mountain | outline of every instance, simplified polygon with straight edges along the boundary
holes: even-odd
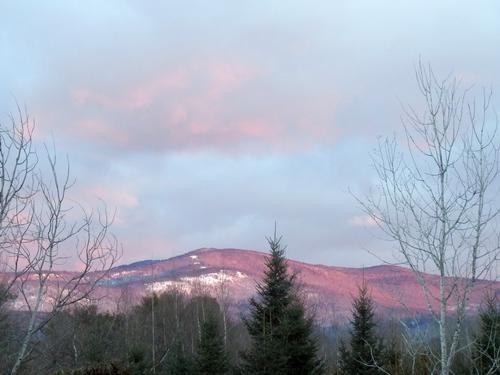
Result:
[[[138,303],[143,296],[149,293],[166,291],[173,288],[177,288],[191,294],[206,292],[218,298],[225,296],[234,315],[239,314],[245,311],[249,297],[254,294],[256,284],[262,277],[266,253],[251,250],[203,248],[178,256],[164,260],[146,260],[113,268],[107,278],[101,282],[94,295],[103,309],[123,308]],[[317,318],[326,323],[335,319],[344,319],[350,314],[352,298],[357,292],[357,287],[364,278],[368,283],[378,313],[404,317],[416,314],[427,314],[427,303],[420,286],[411,270],[403,267],[385,265],[366,268],[353,268],[318,265],[289,260],[289,266],[292,272],[297,273],[305,300],[314,308]],[[475,310],[481,302],[486,288],[492,288],[500,295],[500,282],[479,281],[470,299],[470,309]],[[438,296],[438,276],[426,274],[425,278],[429,286],[432,295]],[[33,298],[36,285],[34,280],[28,284],[29,289],[28,298]],[[25,309],[25,304],[19,297],[15,302],[14,307],[20,310]],[[58,277],[54,277],[49,286],[49,291],[58,287],[57,283]],[[71,276],[72,272],[63,272],[67,276]]]

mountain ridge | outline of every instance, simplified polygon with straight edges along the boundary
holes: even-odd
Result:
[[[269,254],[261,251],[230,248],[217,249],[204,247],[183,254],[160,260],[149,259],[121,265],[112,268],[108,276],[100,283],[93,296],[103,310],[113,310],[118,308],[121,300],[128,300],[130,305],[139,303],[144,296],[153,292],[159,293],[174,289],[179,289],[188,294],[206,293],[220,299],[221,289],[225,288],[232,313],[236,315],[246,311],[249,298],[255,294],[255,287],[261,280],[265,267],[265,259]],[[297,273],[306,303],[314,307],[318,318],[325,321],[334,316],[344,319],[350,314],[352,299],[357,292],[357,288],[364,278],[369,285],[374,303],[379,313],[397,316],[423,315],[428,314],[427,304],[420,287],[412,271],[404,267],[392,265],[381,265],[359,268],[314,264],[288,259],[288,264],[291,272]],[[486,288],[492,289],[500,295],[500,283],[479,279],[476,290],[471,295],[470,311],[477,310],[481,302]],[[438,287],[438,275],[425,274],[432,295],[437,295]],[[13,307],[23,311],[23,301],[18,298]],[[59,287],[56,276],[49,286],[55,290]],[[72,274],[62,270],[59,274]],[[32,284],[36,287],[34,279]]]

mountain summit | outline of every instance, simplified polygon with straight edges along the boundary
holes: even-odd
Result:
[[[251,250],[202,248],[182,255],[163,260],[146,260],[116,267],[111,270],[109,277],[101,283],[94,296],[103,309],[125,308],[139,302],[142,297],[153,292],[159,293],[175,288],[190,294],[205,292],[217,298],[224,298],[235,315],[246,310],[248,300],[255,292],[255,287],[263,275],[266,253]],[[309,264],[288,259],[289,269],[296,274],[301,286],[304,299],[313,307],[318,319],[326,323],[333,319],[343,319],[349,315],[353,297],[364,278],[369,286],[372,298],[378,313],[404,317],[416,314],[428,314],[427,302],[416,279],[411,270],[403,267],[386,265],[363,268],[351,268]],[[470,309],[476,309],[481,302],[485,288],[491,288],[500,294],[500,282],[479,281],[471,297]],[[428,274],[424,277],[429,284],[433,296],[438,294],[438,276]],[[19,297],[14,304],[16,309],[23,310],[23,301]],[[58,277],[54,277],[49,288],[57,288]],[[66,276],[72,272],[64,272]]]

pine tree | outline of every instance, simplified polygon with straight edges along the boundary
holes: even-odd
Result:
[[[197,359],[196,363],[197,367],[197,374],[202,375],[219,375],[226,374],[229,368],[224,346],[223,339],[220,333],[216,318],[211,312],[203,323],[201,329],[201,337],[197,353]]]
[[[303,375],[314,374],[321,374],[325,371],[323,362],[317,358],[317,345],[313,335],[313,323],[312,318],[308,317],[304,307],[297,295],[297,289],[294,275],[288,274],[288,267],[285,257],[285,248],[280,245],[281,238],[276,237],[276,230],[274,236],[267,239],[270,247],[270,256],[266,260],[266,269],[263,282],[257,286],[258,298],[250,298],[250,316],[244,321],[251,339],[250,349],[242,356],[243,361],[242,370],[244,374],[261,375],[299,374]]]
[[[375,332],[376,326],[374,319],[374,310],[373,305],[366,282],[364,282],[358,289],[358,295],[353,302],[353,316],[351,322],[351,332],[350,349],[342,342],[339,349],[340,359],[340,368],[342,373],[348,375],[365,375],[380,374],[384,372],[379,369],[384,367],[381,346]]]
[[[193,373],[192,368],[193,367],[191,359],[187,357],[179,337],[174,342],[167,358],[166,369],[166,373],[172,375],[189,375]]]
[[[476,358],[473,360],[478,374],[499,375],[500,373],[500,308],[496,296],[487,296],[485,307],[480,314],[480,330],[475,346]]]
[[[7,305],[14,297],[8,292],[6,287],[0,281],[0,373],[7,373],[10,368],[9,367],[13,350],[17,348],[12,334],[16,332],[12,325],[10,321],[9,323]]]

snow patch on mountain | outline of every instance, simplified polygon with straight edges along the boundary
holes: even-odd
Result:
[[[173,280],[156,281],[146,284],[146,291],[151,292],[160,293],[168,290],[177,289],[181,290],[187,293],[191,293],[197,286],[215,287],[224,283],[232,283],[248,277],[249,276],[239,271],[233,272],[221,270],[218,272],[214,272],[198,275],[200,276],[188,276]]]

